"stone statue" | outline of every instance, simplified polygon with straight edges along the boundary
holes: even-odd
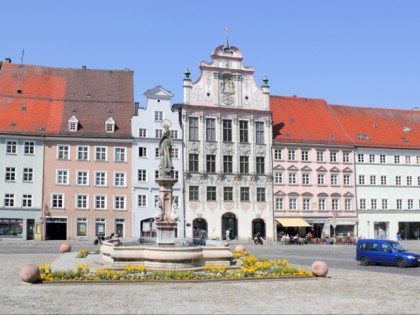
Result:
[[[159,150],[161,158],[159,169],[160,169],[159,176],[161,177],[172,178],[173,174],[172,155],[171,157],[172,149],[172,139],[171,134],[169,129],[170,127],[170,121],[164,120],[162,124],[164,131],[160,140],[159,146]]]
[[[154,217],[156,221],[162,221],[164,218],[164,211],[161,199],[158,196],[155,206],[156,211]]]
[[[179,217],[176,212],[177,207],[178,207],[176,203],[173,203],[172,205],[171,220],[174,221],[178,221],[179,219]]]

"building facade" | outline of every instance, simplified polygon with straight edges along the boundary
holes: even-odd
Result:
[[[146,107],[138,107],[138,114],[132,118],[132,132],[134,139],[132,153],[133,169],[132,167],[133,189],[133,236],[140,237],[156,237],[156,229],[153,217],[156,212],[155,206],[157,197],[159,196],[159,186],[156,181],[158,175],[161,156],[159,150],[159,145],[163,130],[161,125],[164,120],[169,120],[171,125],[172,149],[172,161],[174,168],[174,178],[179,180],[173,187],[173,194],[174,198],[173,203],[177,205],[178,225],[176,232],[177,237],[185,237],[184,204],[183,192],[182,131],[179,124],[178,111],[172,110],[170,101],[173,96],[171,92],[160,86],[154,88],[145,92],[146,100]]]
[[[187,237],[195,237],[198,230],[205,230],[209,239],[248,239],[259,231],[265,237],[274,238],[274,230],[272,204],[272,172],[271,149],[272,139],[268,79],[261,88],[256,83],[253,76],[254,68],[242,65],[242,53],[236,48],[229,46],[227,39],[225,44],[216,48],[211,56],[212,62],[201,62],[200,66],[201,72],[198,80],[192,83],[188,69],[184,81],[184,103],[178,107],[181,112],[181,123],[183,130],[183,139],[186,233]]]

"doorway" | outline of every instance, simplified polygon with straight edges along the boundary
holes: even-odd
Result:
[[[46,234],[45,239],[48,240],[66,240],[67,238],[67,219],[65,218],[47,218],[46,225]]]
[[[222,239],[226,239],[226,230],[230,229],[229,234],[231,240],[233,239],[237,239],[238,235],[237,226],[237,220],[236,216],[232,213],[225,213],[222,217],[222,233],[221,237]]]
[[[266,238],[265,223],[263,219],[257,218],[252,221],[252,237],[254,237],[259,232],[264,239]]]
[[[33,240],[35,236],[35,220],[33,219],[28,219],[27,222],[27,240]]]

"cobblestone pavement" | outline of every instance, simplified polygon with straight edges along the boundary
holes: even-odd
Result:
[[[148,283],[126,284],[23,284],[19,278],[20,269],[27,263],[52,263],[59,258],[61,254],[51,254],[33,255],[25,254],[13,255],[0,255],[0,263],[2,270],[0,276],[0,314],[252,314],[416,314],[420,314],[420,308],[417,278],[404,275],[397,275],[331,268],[326,278],[279,280],[264,281],[262,280],[248,281],[195,283]]]

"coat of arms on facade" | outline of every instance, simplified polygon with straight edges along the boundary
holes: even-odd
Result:
[[[227,105],[231,105],[234,103],[235,85],[234,81],[233,80],[233,76],[229,73],[225,73],[222,75],[221,82],[221,100],[223,104]]]

